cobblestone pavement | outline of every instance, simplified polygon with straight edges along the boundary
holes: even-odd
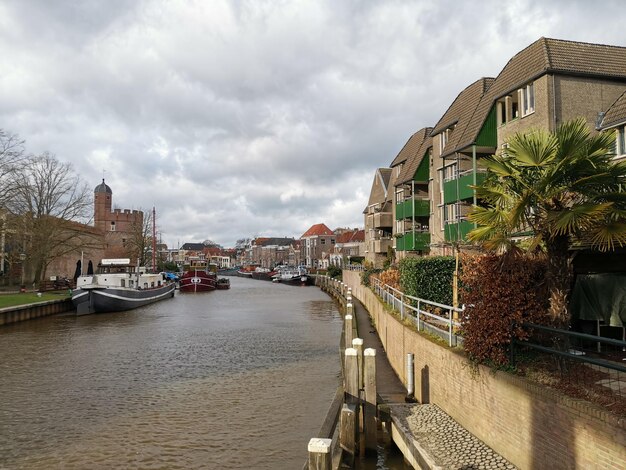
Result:
[[[401,404],[403,405],[390,405],[392,418],[399,424],[401,428],[406,430],[417,443],[418,450],[430,464],[431,468],[463,470],[517,469],[514,465],[506,460],[461,426],[436,405]]]

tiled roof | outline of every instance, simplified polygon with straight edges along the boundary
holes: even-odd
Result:
[[[386,191],[388,187],[392,171],[390,168],[378,168],[376,171],[373,182],[368,203],[368,206],[373,204],[382,203],[386,202]]]
[[[364,230],[355,230],[351,231],[348,231],[341,234],[337,237],[336,244],[341,244],[363,242],[365,238],[365,234]]]
[[[192,251],[202,251],[207,246],[202,243],[184,243],[180,248],[181,250]]]
[[[481,78],[462,90],[435,126],[431,134],[435,135],[455,124],[458,124],[453,133],[453,135],[457,134],[458,125],[461,124],[463,127],[467,125],[467,121],[471,116],[481,97],[493,82],[494,78]],[[465,118],[465,123],[461,122]]]
[[[333,233],[325,224],[322,223],[311,226],[300,238],[315,236],[328,235],[333,235]]]
[[[421,141],[414,153],[408,160],[403,167],[399,176],[395,181],[395,185],[403,184],[412,180],[423,158],[432,144],[432,137],[430,136],[433,128],[429,127],[422,129],[413,135],[421,134]]]
[[[601,128],[604,129],[626,122],[626,90],[609,108],[604,116],[601,124]]]
[[[424,130],[426,129],[421,129],[412,135],[392,162],[390,166],[391,168],[405,162],[410,159],[415,155],[418,148],[421,144],[424,138]]]
[[[270,246],[274,245],[281,246],[286,246],[290,245],[294,242],[294,238],[276,237],[258,237],[252,242],[257,246]]]
[[[553,73],[567,75],[580,75],[622,80],[626,82],[626,47],[593,44],[546,38],[541,38],[512,57],[483,96],[469,124],[455,145],[455,150],[460,150],[473,144],[477,137],[495,101],[517,89],[526,83],[548,73]]]

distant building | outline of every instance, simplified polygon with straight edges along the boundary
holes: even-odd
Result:
[[[309,268],[327,268],[330,260],[330,255],[334,250],[334,246],[336,242],[336,234],[324,224],[320,223],[312,226],[300,237],[302,261]]]
[[[136,245],[129,239],[143,236],[144,229],[143,225],[144,219],[143,211],[124,209],[118,209],[112,210],[112,191],[103,178],[101,184],[94,189],[94,227],[104,233],[105,250],[104,255],[105,258],[128,258],[132,256],[132,246]]]

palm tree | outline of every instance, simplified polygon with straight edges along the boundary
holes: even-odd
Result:
[[[581,118],[561,124],[554,133],[541,130],[516,134],[501,153],[485,160],[488,175],[484,183],[476,189],[482,204],[471,211],[469,219],[479,225],[467,236],[471,241],[480,242],[487,249],[505,251],[513,247],[513,237],[523,235],[530,236],[531,248],[544,247],[548,260],[547,282],[550,293],[550,314],[556,325],[565,326],[569,325],[568,299],[573,277],[571,247],[584,247],[606,251],[626,243],[626,161],[617,162],[613,160],[614,137],[612,133],[591,134],[585,120]]]

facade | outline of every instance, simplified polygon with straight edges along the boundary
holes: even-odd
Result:
[[[501,150],[514,135],[538,129],[553,131],[562,123],[583,116],[592,130],[616,132],[616,158],[624,158],[626,154],[625,128],[626,120],[626,47],[593,44],[544,38],[540,38],[510,59],[497,77],[478,79],[460,93],[432,129],[424,128],[412,136],[388,169],[377,170],[366,212],[366,258],[378,265],[384,249],[381,243],[376,247],[375,242],[388,235],[387,226],[377,226],[373,218],[377,209],[381,213],[393,212],[393,233],[396,258],[414,255],[451,255],[457,250],[473,248],[466,242],[467,234],[476,227],[467,220],[468,213],[478,202],[473,187],[485,179],[480,160]],[[386,170],[393,196],[393,209],[387,209],[388,195],[377,182],[382,180]]]
[[[365,231],[361,229],[335,229],[336,239],[334,250],[329,257],[329,263],[334,266],[341,267],[351,263],[351,260],[362,259],[365,254]]]
[[[94,189],[94,227],[104,234],[105,249],[104,258],[126,258],[131,257],[129,245],[129,241],[132,237],[143,236],[144,230],[144,215],[142,211],[123,209],[125,210],[118,209],[112,210],[112,191],[103,178],[101,184]]]
[[[295,238],[258,237],[252,241],[246,252],[246,265],[256,265],[267,268],[272,268],[278,265],[288,265],[295,266],[299,264],[299,256],[296,256],[296,250],[294,246]]]
[[[377,267],[382,267],[384,260],[388,257],[389,250],[393,248],[393,207],[389,192],[392,172],[392,168],[380,168],[376,170],[367,206],[364,211],[365,249],[365,261],[372,264]]]
[[[300,237],[301,247],[301,258],[304,265],[309,268],[327,268],[330,263],[330,255],[334,252],[334,248],[336,241],[336,234],[324,224],[320,223],[312,226]]]

